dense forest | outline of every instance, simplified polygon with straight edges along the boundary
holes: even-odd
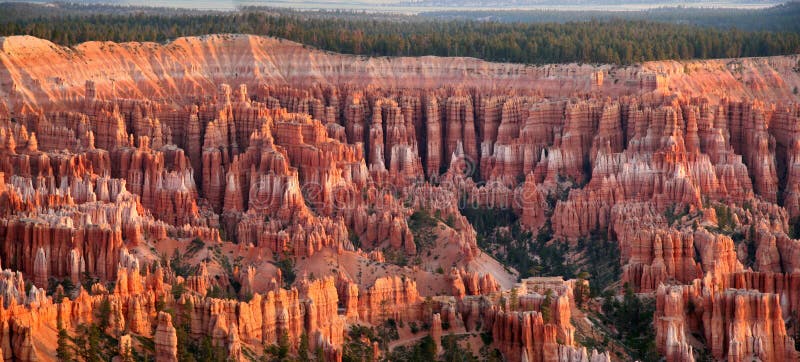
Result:
[[[62,5],[65,9],[24,4],[0,4],[0,35],[16,35],[25,34],[47,39],[62,45],[72,45],[91,40],[164,42],[182,36],[218,33],[245,33],[280,37],[323,49],[342,53],[377,56],[469,56],[487,60],[535,64],[573,62],[626,64],[648,60],[763,56],[800,53],[800,32],[783,32],[726,30],[691,25],[620,19],[539,23],[510,23],[490,21],[460,20],[443,21],[417,16],[379,16],[359,13],[327,12],[308,13],[285,10],[247,8],[237,12],[189,12],[173,11],[160,14],[150,11],[95,10],[91,8]],[[29,6],[24,12],[12,6]]]
[[[442,20],[474,20],[508,22],[541,23],[597,20],[601,21],[618,20],[643,20],[676,24],[693,25],[723,29],[735,29],[750,31],[783,31],[800,32],[800,1],[793,1],[788,3],[766,8],[757,9],[739,8],[711,8],[669,7],[650,9],[638,11],[614,11],[572,10],[568,11],[550,10],[493,10],[459,11],[453,10],[424,12],[419,15],[423,17]]]

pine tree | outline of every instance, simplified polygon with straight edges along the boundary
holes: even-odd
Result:
[[[103,299],[98,308],[99,318],[98,323],[98,327],[101,331],[105,331],[109,327],[110,323],[111,306],[109,298],[107,297]]]
[[[306,333],[302,333],[301,335],[300,344],[298,348],[298,357],[303,361],[309,361],[308,348],[309,350],[309,342],[308,337]],[[322,356],[317,356],[320,357]]]
[[[509,301],[509,307],[511,311],[516,310],[519,306],[519,297],[517,288],[512,288],[510,292]]]
[[[553,296],[554,292],[549,288],[545,293],[545,297],[541,305],[540,311],[543,319],[545,323],[550,323],[552,320],[552,313],[551,308],[553,300]]]
[[[58,335],[56,355],[58,361],[73,361],[74,359],[72,352],[72,348],[70,345],[70,338],[68,333],[66,329],[64,329],[60,321],[58,323]]]
[[[589,273],[583,271],[578,273],[574,291],[575,301],[578,308],[582,307],[590,296],[590,291],[586,281],[589,277]]]

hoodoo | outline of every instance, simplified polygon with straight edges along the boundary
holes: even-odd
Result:
[[[415,348],[429,348],[437,356],[455,350],[513,361],[606,361],[633,358],[619,340],[629,332],[600,320],[631,320],[625,311],[643,311],[633,319],[652,322],[652,352],[671,361],[691,361],[706,355],[718,360],[797,361],[800,329],[800,241],[797,236],[800,121],[798,56],[720,60],[648,62],[629,66],[567,64],[536,66],[439,57],[366,58],[314,50],[286,40],[244,34],[178,38],[164,44],[91,42],[68,48],[26,35],[0,39],[0,257],[6,270],[0,272],[0,347],[6,361],[56,360],[63,351],[83,351],[81,341],[99,335],[119,343],[102,351],[104,359],[142,357],[181,362],[190,354],[240,361],[291,355],[337,362],[361,352],[363,360],[392,359]]]

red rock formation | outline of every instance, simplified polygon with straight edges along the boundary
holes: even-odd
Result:
[[[687,339],[686,327],[687,319],[685,315],[684,306],[695,302],[691,300],[684,302],[684,298],[693,298],[694,296],[684,294],[685,288],[675,287],[667,287],[663,284],[659,286],[657,293],[657,311],[654,324],[657,331],[657,337],[656,344],[660,354],[665,356],[667,361],[694,361],[694,355]]]
[[[489,274],[480,275],[475,272],[468,272],[462,269],[452,268],[448,278],[450,279],[452,294],[458,298],[461,298],[467,295],[478,295],[494,293],[500,290],[500,287],[496,280]]]
[[[700,329],[704,334],[714,358],[741,361],[754,358],[775,361],[790,361],[798,358],[798,353],[794,348],[794,341],[787,335],[782,315],[779,296],[775,294],[733,289],[722,291],[700,293],[701,286],[698,282],[693,285],[681,287],[660,287],[657,294],[658,301],[656,314],[657,340],[660,351],[671,358],[680,360],[680,355],[687,352],[685,327],[690,325],[692,330]],[[710,286],[711,280],[703,280],[703,288]]]
[[[195,292],[204,297],[208,291],[212,286],[212,282],[205,263],[204,262],[199,265],[195,274],[186,278],[185,284],[186,288]]]
[[[343,335],[345,322],[343,318],[338,315],[338,297],[334,279],[333,277],[328,277],[324,279],[306,283],[300,286],[302,293],[307,300],[305,307],[306,312],[305,330],[310,331],[314,331],[322,336],[326,343],[322,344],[318,341],[318,347],[323,347],[327,344],[338,346],[342,345],[344,341]]]
[[[513,277],[478,247],[476,231],[461,213],[463,207],[506,208],[518,213],[522,225],[534,232],[551,225],[553,242],[574,242],[589,235],[605,235],[620,246],[623,283],[657,296],[657,349],[670,361],[694,359],[692,333],[702,334],[716,359],[796,360],[785,322],[799,305],[800,240],[790,239],[790,219],[800,214],[798,106],[785,102],[799,83],[795,56],[736,60],[742,71],[729,69],[727,61],[653,62],[629,67],[562,65],[534,67],[449,58],[364,59],[309,50],[291,42],[250,36],[224,35],[177,39],[168,45],[86,43],[69,51],[31,37],[3,37],[0,83],[10,85],[13,94],[0,102],[0,257],[10,270],[0,272],[0,346],[7,361],[51,357],[57,320],[72,332],[78,324],[94,323],[99,303],[110,303],[110,332],[120,336],[120,354],[139,348],[129,334],[155,337],[158,359],[175,360],[177,349],[176,327],[188,326],[191,337],[207,336],[234,361],[286,338],[295,354],[305,333],[312,352],[327,360],[341,361],[348,323],[382,324],[385,320],[430,322],[438,344],[444,322],[457,329],[492,331],[496,346],[508,360],[602,361],[611,356],[577,347],[574,340],[572,282],[555,279],[529,279],[517,285],[515,305],[508,304]],[[53,303],[41,288],[67,277],[76,286],[88,277],[99,278],[86,292],[56,290],[61,303]],[[419,241],[409,217],[422,208],[440,218]],[[281,289],[288,258],[297,264],[295,289]],[[156,309],[163,304],[175,311],[175,321]],[[25,296],[23,274],[36,286]],[[405,268],[389,264],[401,258],[414,262]],[[429,271],[438,266],[452,270],[443,277]],[[443,292],[457,298],[424,299]],[[237,295],[229,299],[206,296]]]
[[[442,350],[441,340],[442,336],[442,320],[440,315],[441,314],[437,313],[432,315],[431,330],[431,337],[436,345],[436,349],[437,353]]]
[[[0,225],[0,234],[5,242],[2,251],[2,259],[8,261],[9,266],[34,275],[36,282],[46,286],[48,276],[64,277],[74,275],[75,258],[71,264],[67,256],[74,250],[78,250],[85,261],[85,270],[102,278],[114,278],[120,249],[123,245],[122,234],[119,229],[113,230],[96,226],[78,228],[70,220],[64,225],[65,219],[54,218],[50,221],[43,220],[35,221],[29,219],[9,220]]]
[[[489,307],[483,312],[485,328],[490,328],[494,340],[493,345],[500,349],[504,356],[512,360],[545,361],[557,360],[576,361],[588,360],[587,349],[575,347],[573,337],[574,329],[570,321],[570,307],[572,292],[571,285],[560,278],[528,278],[516,287],[519,298],[519,306],[508,305],[504,308],[495,305]],[[592,361],[610,361],[610,356],[592,351]],[[553,296],[545,303],[547,297],[537,292],[543,289],[551,291]],[[545,321],[541,308],[550,308],[549,319]]]
[[[422,300],[419,295],[414,281],[395,276],[376,279],[374,284],[359,294],[358,305],[358,314],[360,319],[371,323],[375,323],[388,318],[392,318],[398,321],[403,320],[420,320]]]
[[[614,225],[613,229],[620,244],[621,258],[623,269],[622,281],[630,283],[635,289],[643,291],[654,291],[660,284],[670,280],[676,280],[683,283],[687,283],[702,276],[703,270],[700,264],[695,261],[695,237],[689,230],[683,231],[667,228],[663,225],[664,220],[657,215],[653,215],[652,204],[630,204],[625,207],[616,207],[613,213]],[[633,215],[642,215],[637,217]]]
[[[172,324],[172,318],[167,312],[159,312],[157,322],[156,330],[153,338],[155,345],[155,357],[157,361],[173,362],[178,360],[177,356],[178,342],[175,329]]]
[[[772,293],[779,296],[781,308],[784,315],[792,315],[792,311],[796,311],[800,303],[800,290],[798,286],[800,282],[800,275],[796,272],[790,274],[766,272],[759,272],[746,271],[731,274],[728,281],[723,281],[722,285],[731,288],[750,290],[757,290],[763,293]]]
[[[526,179],[516,196],[514,200],[519,200],[516,206],[521,207],[521,216],[520,223],[529,229],[536,230],[543,226],[546,221],[546,211],[548,208],[544,191],[536,184],[532,174],[529,174]]]
[[[777,199],[777,189],[778,183],[774,159],[775,151],[775,139],[768,134],[765,113],[762,103],[733,103],[728,105],[729,122],[731,131],[731,143],[736,151],[738,144],[750,172],[755,182],[754,186],[755,192],[766,200],[775,203]]]

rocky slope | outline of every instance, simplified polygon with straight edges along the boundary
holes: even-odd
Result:
[[[233,360],[251,360],[279,345],[294,354],[339,361],[359,343],[376,359],[430,335],[439,354],[453,341],[473,353],[498,353],[510,361],[603,361],[633,358],[631,352],[589,348],[575,319],[590,314],[582,282],[570,278],[519,278],[532,273],[501,263],[479,247],[485,230],[467,220],[465,209],[512,210],[522,227],[547,245],[569,249],[600,237],[618,249],[620,274],[606,290],[619,295],[627,288],[654,300],[655,352],[674,362],[709,356],[722,360],[793,360],[797,358],[800,252],[793,219],[800,214],[796,166],[800,159],[799,57],[648,63],[632,67],[576,65],[526,66],[457,58],[361,58],[312,50],[288,41],[239,35],[181,38],[165,45],[148,43],[87,43],[68,49],[31,37],[2,38],[0,52],[0,256],[4,270],[0,279],[0,348],[6,361],[54,360],[60,332],[81,337],[92,324],[117,344],[104,357],[151,356],[160,361],[181,360],[186,352],[199,353],[205,343]],[[358,326],[394,330],[394,338],[366,333]],[[495,236],[513,232],[497,227]],[[470,340],[480,332],[490,338]]]

